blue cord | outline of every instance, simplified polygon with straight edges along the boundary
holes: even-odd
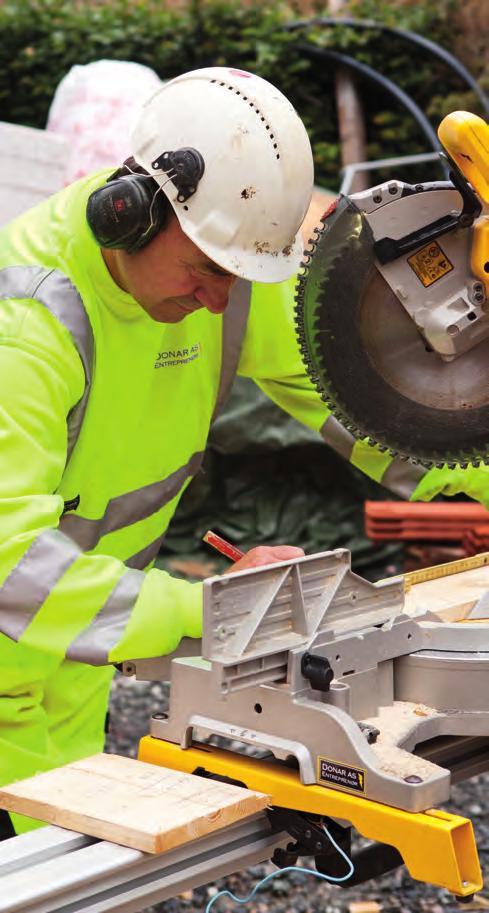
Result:
[[[341,883],[349,879],[354,872],[354,865],[352,861],[336,842],[325,826],[323,824],[323,829],[333,846],[347,863],[349,867],[348,873],[341,877],[330,876],[312,869],[296,866],[290,866],[279,869],[269,874],[255,885],[251,892],[245,898],[240,898],[235,895],[229,890],[223,890],[217,893],[207,904],[205,909],[205,913],[209,913],[214,903],[221,897],[228,896],[234,901],[240,904],[248,903],[263,886],[274,878],[289,872],[297,872],[311,875],[331,883]]]

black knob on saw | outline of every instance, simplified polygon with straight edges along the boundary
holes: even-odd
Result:
[[[310,682],[312,689],[327,692],[334,677],[334,672],[329,662],[326,658],[314,655],[306,652],[303,656],[301,662],[301,674]]]

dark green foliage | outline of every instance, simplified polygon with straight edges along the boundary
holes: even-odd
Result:
[[[334,93],[334,62],[312,56],[309,49],[333,49],[352,55],[387,76],[410,94],[435,125],[448,110],[461,106],[480,113],[476,98],[446,65],[395,36],[375,27],[361,32],[345,26],[336,27],[308,26],[292,31],[286,26],[301,19],[297,3],[287,7],[279,3],[242,5],[235,0],[190,0],[182,7],[167,7],[156,0],[74,3],[63,0],[11,0],[0,6],[0,116],[5,120],[43,128],[55,87],[71,66],[102,58],[130,59],[152,67],[164,79],[198,66],[230,64],[254,70],[276,83],[293,101],[309,129],[315,152],[317,182],[332,188],[338,186],[339,150]],[[369,159],[431,150],[412,117],[363,77],[359,82],[366,115]],[[373,0],[352,0],[348,13],[356,18],[373,19],[391,27],[410,29],[430,38],[449,50],[453,41],[455,0],[440,0],[437,4],[424,0],[411,4]],[[420,176],[410,171],[400,177],[416,181]],[[318,15],[328,15],[318,3]],[[477,59],[467,63],[477,71]]]

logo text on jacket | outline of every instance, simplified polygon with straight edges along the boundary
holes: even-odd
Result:
[[[187,364],[195,360],[200,355],[201,347],[199,342],[188,347],[169,349],[158,352],[154,367],[157,369]]]

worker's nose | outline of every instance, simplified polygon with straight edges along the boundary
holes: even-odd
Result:
[[[198,302],[212,313],[217,314],[223,313],[226,308],[230,291],[236,277],[217,277],[209,281],[201,284],[194,292],[194,296]]]

